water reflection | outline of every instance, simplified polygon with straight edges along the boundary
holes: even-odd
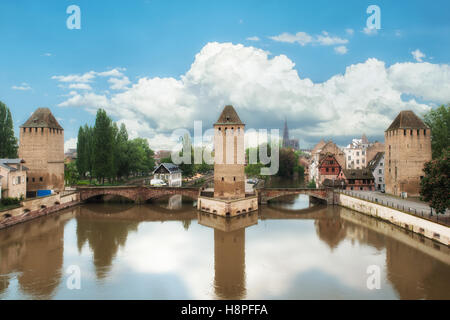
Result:
[[[450,248],[370,217],[340,207],[315,206],[293,211],[287,206],[280,208],[269,206],[261,208],[259,212],[238,218],[225,218],[199,213],[189,204],[182,203],[181,209],[171,210],[158,205],[102,204],[89,204],[67,210],[61,214],[50,216],[0,231],[0,299],[23,298],[43,299],[58,298],[86,298],[90,299],[119,298],[191,298],[248,299],[354,298],[450,299]],[[83,290],[76,296],[65,287],[64,267],[73,263],[83,267]],[[377,263],[382,269],[382,289],[371,291],[366,288],[366,266]]]
[[[214,268],[215,272],[214,285],[216,298],[223,299],[244,299],[246,294],[245,271],[245,229],[250,226],[258,224],[258,217],[256,213],[250,213],[243,216],[228,218],[212,215],[205,213],[198,213],[198,223],[214,229]]]

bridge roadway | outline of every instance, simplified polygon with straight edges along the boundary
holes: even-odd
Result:
[[[202,190],[201,188],[191,187],[162,187],[140,186],[85,186],[76,188],[80,193],[80,200],[83,201],[93,197],[105,195],[112,195],[121,196],[131,200],[137,203],[143,203],[150,199],[154,199],[169,195],[181,195],[192,199],[197,200]],[[267,204],[269,200],[284,196],[291,195],[304,194],[314,198],[319,199],[329,204],[334,204],[334,193],[332,189],[318,189],[296,188],[256,188],[256,192],[258,196],[258,202],[261,204]]]

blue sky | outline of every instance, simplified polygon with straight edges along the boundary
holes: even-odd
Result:
[[[56,1],[0,1],[0,99],[11,109],[17,129],[37,107],[49,107],[65,129],[65,139],[73,143],[80,125],[94,123],[96,107],[103,106],[115,119],[135,128],[134,134],[148,138],[153,148],[160,149],[169,143],[163,137],[179,126],[193,128],[193,122],[180,123],[179,119],[185,113],[188,120],[203,120],[206,128],[217,118],[222,103],[233,103],[246,124],[255,128],[281,128],[284,117],[288,117],[292,135],[300,139],[301,147],[310,147],[322,137],[333,139],[343,146],[352,136],[361,135],[371,120],[381,118],[380,122],[367,129],[369,138],[382,139],[384,126],[402,109],[409,108],[419,113],[438,104],[450,102],[447,85],[441,83],[448,80],[450,41],[450,1],[217,1]],[[361,83],[357,76],[351,77],[348,68],[360,64],[359,74],[365,74],[364,67],[377,73],[374,86],[361,88],[361,95],[365,95],[365,89],[381,93],[375,98],[356,97],[358,90],[347,89]],[[368,16],[366,9],[373,3],[381,8],[381,29],[373,34],[363,33]],[[66,8],[73,3],[81,8],[81,30],[68,30]],[[352,130],[329,129],[346,125],[344,116],[339,123],[335,118],[347,112],[354,114],[362,113],[363,123]],[[220,74],[226,74],[231,83],[248,76],[242,91],[226,86],[219,95],[203,94],[205,90],[217,91],[223,81]],[[258,60],[243,75],[239,69],[239,61],[251,61],[259,49],[268,55]],[[92,71],[96,77],[83,81],[69,81],[57,76],[82,75]],[[197,55],[200,64],[204,47],[223,54],[205,54],[209,63],[192,68]],[[116,78],[125,81],[112,90],[111,76],[103,76],[98,73],[117,69]],[[263,99],[257,96],[260,88],[251,87],[257,79],[266,79],[259,85],[268,96]],[[349,76],[337,84],[328,83],[334,76]],[[68,86],[82,83],[91,89],[74,89]],[[305,93],[309,86],[305,79],[316,85],[312,93]],[[276,57],[286,57],[292,64],[278,63]],[[182,80],[191,70],[196,80]],[[245,51],[240,47],[224,48],[225,43],[252,49]],[[387,69],[387,81],[377,75]],[[158,110],[166,114],[163,122],[157,116]],[[430,91],[437,83],[438,87],[439,94]],[[222,61],[228,67],[217,70]],[[396,100],[396,94],[401,94],[401,102]],[[321,96],[328,96],[331,100],[323,101]],[[299,79],[295,78],[291,71],[297,72]],[[63,103],[75,96],[71,103]],[[176,116],[171,119],[171,109]],[[417,85],[428,81],[429,85]],[[292,82],[294,88],[286,88]],[[389,68],[397,64],[398,69]]]

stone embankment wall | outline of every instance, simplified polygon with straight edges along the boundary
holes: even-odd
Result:
[[[338,194],[338,204],[342,206],[389,222],[400,227],[407,229],[444,244],[448,246],[450,245],[450,228],[445,226],[410,214],[391,208],[356,198],[343,194]]]
[[[65,195],[56,194],[38,198],[28,199],[21,202],[21,206],[16,208],[4,211],[0,211],[0,229],[1,229],[20,223],[34,219],[81,203],[80,202],[79,192],[64,194]]]

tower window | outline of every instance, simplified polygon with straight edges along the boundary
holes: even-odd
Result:
[[[222,177],[221,180],[224,181],[224,177]]]
[[[406,129],[404,129],[404,136],[406,136]]]
[[[233,177],[233,181],[236,181],[236,177]]]
[[[411,137],[413,134],[413,130],[411,128],[410,133]]]
[[[32,181],[33,182],[35,182],[35,178],[33,176]]]
[[[40,177],[39,180],[41,183],[43,181],[43,177]]]
[[[420,130],[418,128],[417,130],[417,136],[421,135],[420,134]]]
[[[426,129],[422,130],[424,131],[424,136],[426,136]]]
[[[26,132],[26,128],[23,128],[23,132]]]

